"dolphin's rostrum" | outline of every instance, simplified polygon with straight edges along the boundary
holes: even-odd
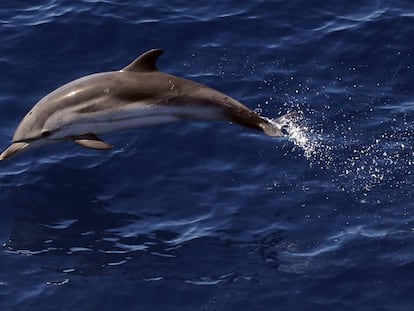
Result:
[[[113,148],[110,144],[100,139],[97,135],[122,130],[166,123],[187,119],[192,120],[227,120],[250,128],[262,130],[269,136],[283,136],[283,128],[292,114],[283,116],[276,120],[267,119],[258,115],[236,100],[226,95],[206,86],[161,72],[156,67],[157,58],[164,52],[159,49],[148,50],[128,66],[119,71],[99,73],[86,76],[65,84],[40,100],[23,119],[14,134],[12,143],[0,156],[0,160],[8,159],[16,154],[34,147],[65,140],[72,140],[84,147],[103,150]]]

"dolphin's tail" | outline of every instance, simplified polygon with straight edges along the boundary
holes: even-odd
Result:
[[[261,125],[261,127],[266,135],[274,137],[280,137],[287,136],[288,134],[289,123],[294,119],[298,117],[300,115],[296,112],[293,112],[286,114],[278,118],[272,119],[270,119],[262,117],[263,121],[264,121]]]

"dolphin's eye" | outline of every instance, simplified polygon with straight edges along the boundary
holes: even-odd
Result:
[[[42,131],[41,135],[43,136],[41,137],[46,137],[50,136],[51,132],[52,131],[44,130],[46,131]]]

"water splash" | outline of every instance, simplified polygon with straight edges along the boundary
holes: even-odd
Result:
[[[413,184],[411,176],[414,154],[413,146],[414,138],[412,134],[413,130],[406,122],[403,128],[388,127],[388,130],[381,133],[377,133],[374,137],[362,140],[358,139],[357,134],[353,133],[347,135],[335,128],[331,133],[325,134],[320,124],[313,124],[305,118],[290,120],[288,126],[289,140],[302,150],[304,156],[309,162],[311,166],[316,166],[320,169],[330,171],[332,176],[332,182],[338,184],[343,191],[350,192],[362,191],[369,192],[382,187],[397,190],[401,194],[409,193],[401,187]]]
[[[331,167],[333,159],[331,152],[333,148],[324,137],[322,129],[318,129],[309,124],[311,123],[302,116],[299,118],[294,118],[288,121],[287,125],[288,139],[296,146],[303,150],[304,155],[311,165],[317,164],[322,169]]]

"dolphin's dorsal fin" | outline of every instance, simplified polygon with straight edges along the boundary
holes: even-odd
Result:
[[[94,134],[84,134],[86,135],[74,136],[73,138],[74,142],[86,148],[94,149],[99,150],[107,150],[112,148],[113,146],[107,143],[99,138]]]
[[[164,51],[161,49],[152,49],[140,55],[139,57],[126,67],[121,70],[122,71],[143,72],[159,71],[158,70],[156,66],[156,62],[158,58]]]

